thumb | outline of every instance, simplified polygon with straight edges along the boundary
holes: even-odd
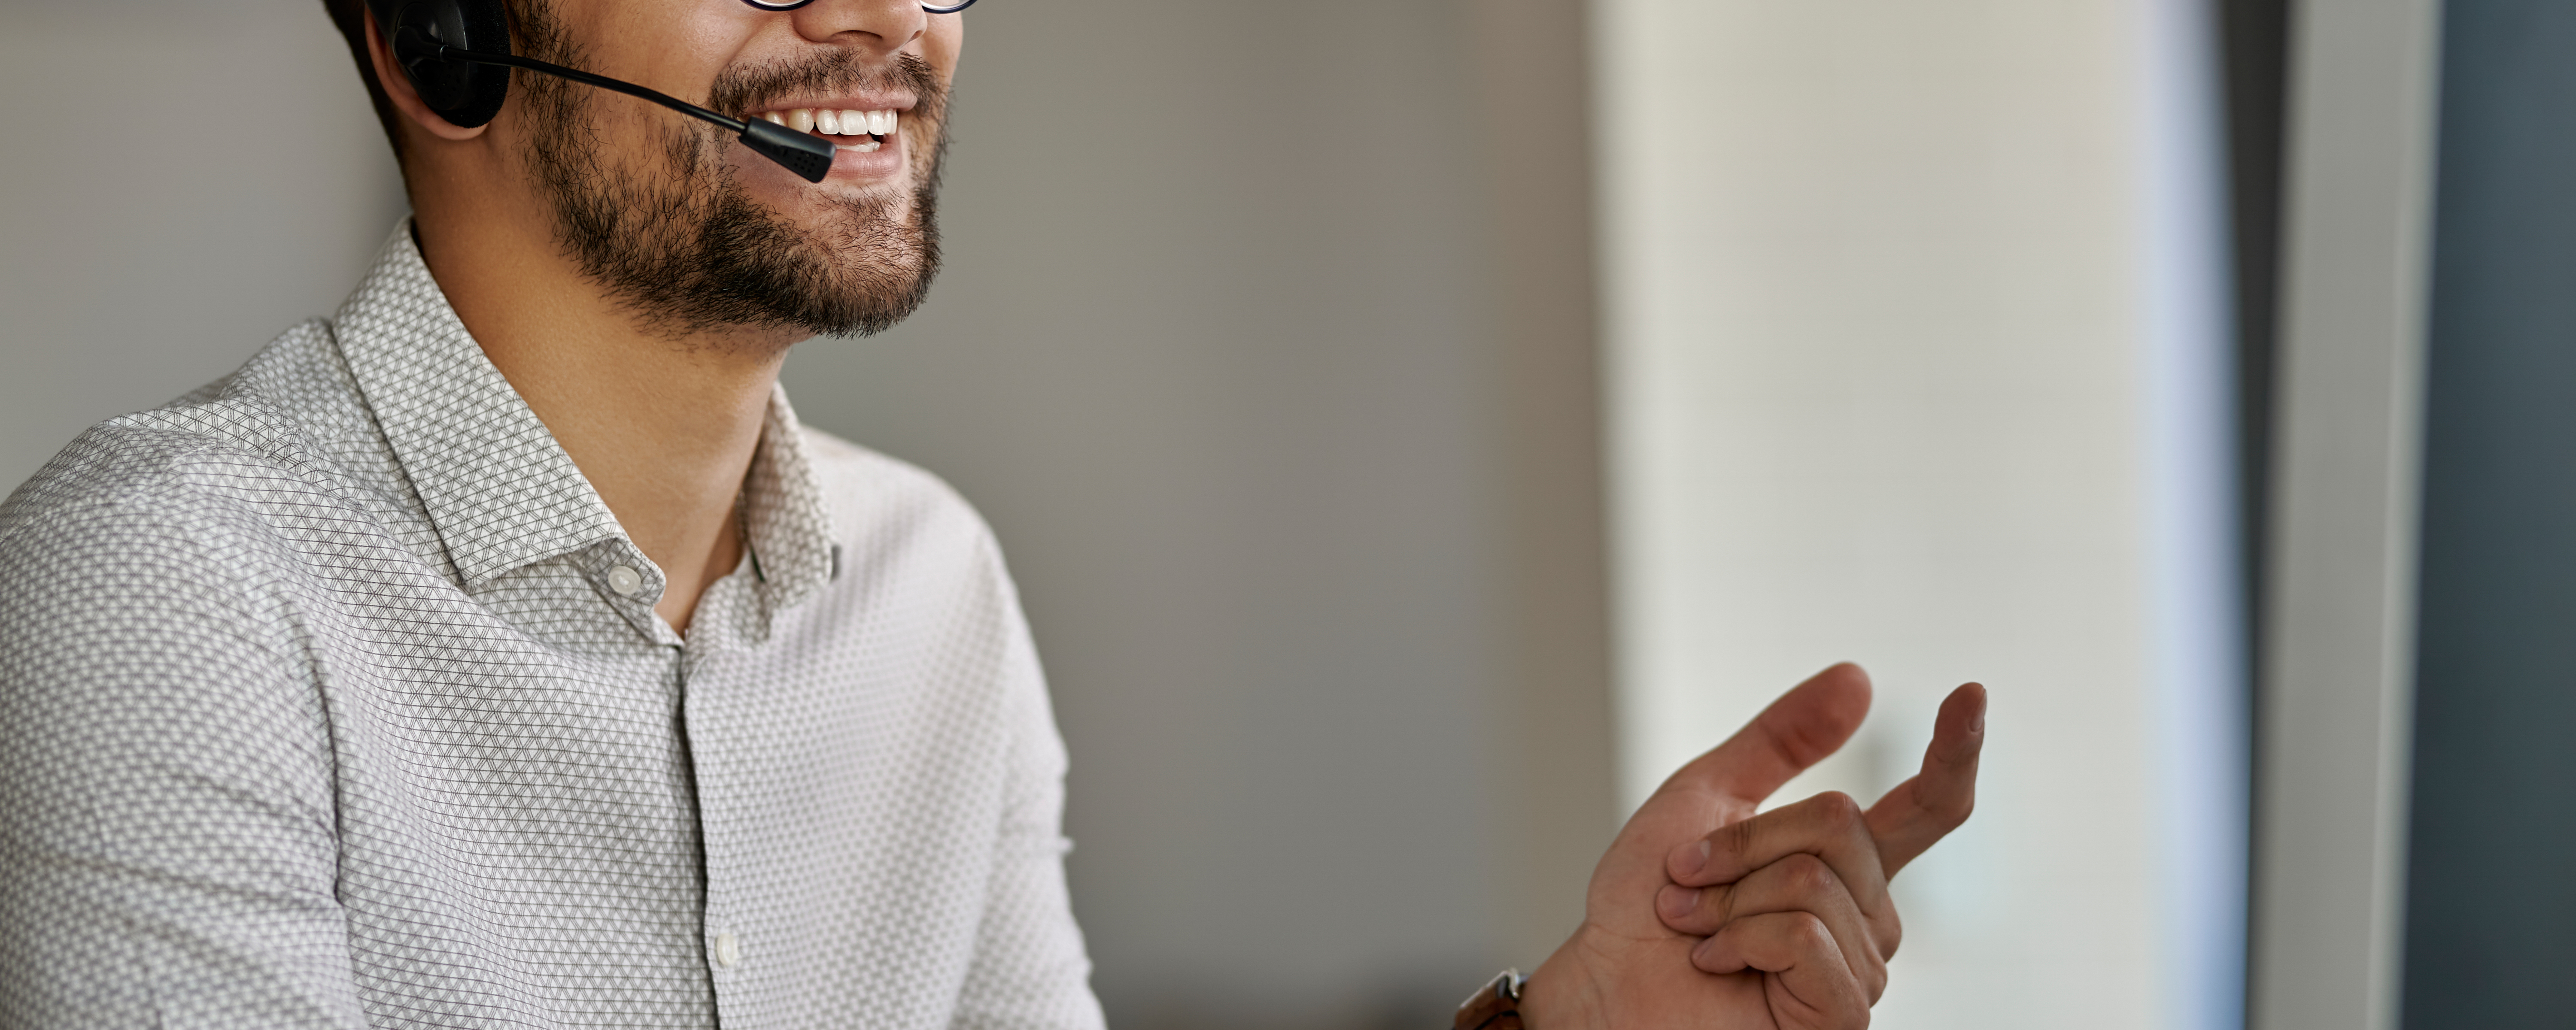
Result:
[[[1879,847],[1882,869],[1890,877],[1967,820],[1974,806],[1975,784],[1983,741],[1987,698],[1982,684],[1968,683],[1954,690],[1943,702],[1936,717],[1934,739],[1927,749],[1920,773],[1890,791],[1866,812],[1866,822]]]
[[[1870,678],[1858,665],[1846,662],[1825,669],[1783,694],[1732,737],[1675,772],[1658,791],[1705,794],[1749,808],[1766,798],[1795,775],[1838,750],[1859,727],[1871,703]]]

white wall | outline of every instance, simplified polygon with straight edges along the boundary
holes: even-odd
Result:
[[[1881,708],[1852,748],[1787,793],[1834,787],[1872,798],[1917,764],[1934,702],[1955,683],[1977,678],[1994,690],[1981,805],[1971,825],[1896,882],[1909,930],[1878,1027],[2219,1027],[2239,1019],[2242,894],[2241,654],[2234,606],[2221,259],[2207,40],[2189,0],[1843,0],[1603,0],[1597,7],[1608,398],[1624,788],[1630,797],[1790,683],[1835,659],[1859,659],[1876,675]]]

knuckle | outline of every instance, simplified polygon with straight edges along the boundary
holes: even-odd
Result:
[[[1830,867],[1819,857],[1810,853],[1801,852],[1784,857],[1778,864],[1778,874],[1790,890],[1802,896],[1807,896],[1827,892],[1836,885],[1836,879]]]
[[[1829,826],[1841,828],[1859,825],[1864,821],[1864,810],[1858,801],[1849,794],[1839,791],[1828,791],[1815,796],[1820,815]]]
[[[1880,946],[1878,950],[1882,961],[1893,958],[1901,944],[1903,936],[1902,920],[1891,905],[1884,914],[1882,926],[1878,928],[1877,934]]]
[[[1790,937],[1802,947],[1812,951],[1838,951],[1831,933],[1820,917],[1815,914],[1801,911],[1792,914]]]

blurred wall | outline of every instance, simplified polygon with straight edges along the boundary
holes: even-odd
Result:
[[[1918,768],[1936,700],[1965,679],[1988,683],[1993,703],[1978,811],[1967,827],[1894,882],[1908,928],[1875,1027],[2228,1027],[2241,1022],[2244,907],[2245,703],[2215,70],[2204,5],[2193,0],[1845,0],[1601,0],[1598,61],[1623,789],[1633,799],[1709,735],[1737,724],[1783,687],[1837,659],[1858,659],[1876,675],[1880,709],[1850,748],[1781,795],[1838,787],[1869,800]]]
[[[943,220],[951,259],[928,307],[882,339],[809,342],[791,360],[787,381],[806,419],[942,472],[995,522],[1027,599],[1073,754],[1070,875],[1113,1024],[1126,1027],[1429,1026],[1493,968],[1534,965],[1575,925],[1583,879],[1614,826],[1597,482],[1582,6],[1573,0],[1215,4],[1189,0],[991,0],[971,11]]]
[[[990,0],[971,11],[944,214],[949,268],[921,315],[883,338],[810,341],[791,360],[786,380],[806,420],[949,476],[997,526],[1029,607],[1073,755],[1070,876],[1114,1025],[1125,1027],[1441,1026],[1450,1005],[1507,962],[1531,968],[1576,922],[1584,876],[1614,827],[1593,371],[1584,21],[1576,0],[1215,4],[1177,0]],[[0,73],[14,89],[0,200],[0,477],[21,478],[83,426],[210,380],[297,319],[331,311],[401,210],[390,162],[340,42],[314,0],[153,0],[143,6],[11,5],[0,13]]]
[[[0,479],[13,488],[81,430],[107,416],[153,406],[229,371],[295,321],[332,313],[405,208],[393,162],[340,38],[314,0],[138,0],[114,5],[18,2],[0,6],[0,134],[13,141],[0,155]]]
[[[2400,1025],[2401,955],[2406,942],[2410,740],[2416,707],[2418,603],[2418,546],[2422,527],[2428,310],[2433,273],[2458,270],[2435,255],[2437,179],[2447,192],[2443,93],[2445,0],[2357,0],[2296,5],[2293,22],[2282,234],[2280,353],[2265,551],[2256,860],[2248,1026],[2261,1030],[2389,1030]],[[2491,124],[2469,134],[2478,145],[2492,144]],[[2516,104],[2547,100],[2511,89]],[[2546,34],[2529,38],[2546,53]]]

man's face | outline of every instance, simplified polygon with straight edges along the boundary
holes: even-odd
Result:
[[[549,77],[518,73],[512,86],[524,164],[542,198],[555,210],[557,238],[619,302],[656,330],[675,336],[735,326],[823,333],[871,333],[892,326],[919,305],[939,264],[934,212],[947,92],[963,33],[959,15],[927,15],[914,1],[822,0],[793,12],[760,11],[736,0],[520,0],[515,8],[522,45],[530,56],[641,83],[738,117],[769,117],[799,127],[840,121],[835,162],[823,183],[809,183],[735,143],[729,132],[636,100]],[[871,135],[889,117],[893,131]]]

